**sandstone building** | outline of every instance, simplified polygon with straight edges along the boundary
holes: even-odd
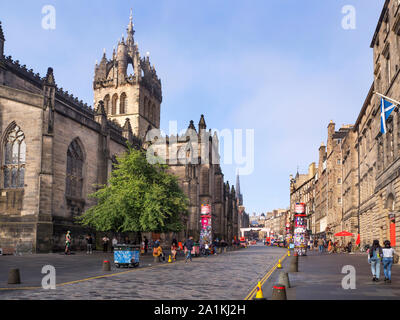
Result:
[[[72,249],[85,248],[84,236],[91,231],[75,224],[74,219],[95,203],[87,196],[96,191],[98,186],[106,184],[118,155],[126,151],[127,141],[136,148],[146,147],[145,135],[149,130],[160,127],[160,111],[162,99],[161,82],[148,58],[141,58],[138,47],[134,40],[132,15],[127,30],[127,39],[121,38],[116,51],[109,60],[104,52],[101,62],[96,64],[93,84],[95,107],[90,107],[57,85],[53,69],[49,68],[44,78],[5,54],[5,37],[0,23],[0,202],[0,247],[13,250],[21,243],[37,252],[47,252],[61,249],[64,244],[64,234],[71,229],[73,237]],[[197,237],[200,224],[199,218],[201,204],[212,204],[214,236],[230,241],[239,231],[238,206],[234,187],[224,182],[220,166],[209,163],[198,165],[188,163],[170,167],[171,171],[178,176],[180,184],[190,200],[190,213],[186,222],[188,227],[180,236],[193,235]],[[199,124],[199,131],[206,129],[203,115]],[[127,73],[131,64],[133,73]]]
[[[381,134],[381,97],[376,92],[400,102],[400,2],[392,0],[386,0],[381,13],[371,44],[373,51],[374,79],[363,105],[354,125],[344,126],[336,132],[332,123],[328,127],[328,138],[327,149],[323,144],[319,150],[319,166],[315,184],[315,210],[316,228],[314,234],[322,234],[330,236],[338,231],[346,230],[356,235],[351,239],[355,242],[356,236],[360,232],[361,245],[371,244],[374,239],[378,239],[381,243],[388,238],[395,248],[399,243],[399,224],[397,220],[400,209],[399,197],[400,193],[400,121],[399,108],[395,109],[386,121],[387,133]]]

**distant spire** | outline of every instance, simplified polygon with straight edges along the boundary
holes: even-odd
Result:
[[[237,169],[236,184],[236,196],[239,207],[243,205],[243,197],[240,190],[240,182],[239,173],[239,169]]]

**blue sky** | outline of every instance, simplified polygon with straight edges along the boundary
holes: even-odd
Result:
[[[44,76],[48,66],[53,67],[57,84],[89,104],[93,104],[92,83],[95,59],[100,60],[105,47],[109,58],[113,47],[126,29],[129,19],[129,11],[132,6],[136,33],[135,37],[142,55],[148,51],[163,85],[163,99],[160,125],[168,134],[168,120],[177,120],[179,129],[186,128],[190,120],[198,121],[204,113],[208,127],[215,129],[255,129],[255,168],[252,174],[241,177],[241,187],[247,211],[260,213],[289,206],[289,175],[306,171],[311,161],[318,161],[318,147],[326,138],[327,125],[332,119],[338,128],[343,124],[354,123],[373,80],[372,51],[369,47],[383,4],[385,0],[248,0],[146,0],[124,1],[78,0],[58,1],[0,1],[0,15],[6,39],[5,53]],[[42,7],[49,4],[56,8],[56,30],[46,30],[41,27]],[[356,30],[342,29],[342,8],[346,5],[353,5],[356,10]],[[236,165],[222,165],[226,180],[235,183]]]

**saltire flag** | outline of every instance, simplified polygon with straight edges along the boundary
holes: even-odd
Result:
[[[382,134],[386,134],[386,122],[391,113],[394,109],[397,106],[392,103],[388,101],[383,98],[381,98],[381,132]]]

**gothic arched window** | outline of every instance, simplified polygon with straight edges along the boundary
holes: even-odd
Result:
[[[153,123],[154,110],[153,105],[149,104],[149,111],[150,109],[149,114],[150,112],[149,117],[149,121]]]
[[[2,169],[3,173],[3,187],[7,189],[8,188],[23,188],[24,186],[25,163],[26,159],[26,150],[25,137],[23,132],[18,125],[14,125],[9,131],[6,136],[3,147],[4,153]]]
[[[111,114],[114,115],[116,114],[117,110],[117,105],[118,95],[116,94],[114,94],[112,98],[112,107]]]
[[[152,107],[153,113],[153,118],[151,120],[154,124],[156,123],[157,113],[156,105],[153,103]]]
[[[84,156],[81,148],[76,138],[69,146],[67,153],[67,162],[66,185],[66,196],[80,199],[82,198],[83,176],[83,172]]]
[[[147,119],[150,120],[151,118],[151,102],[149,98],[147,108]]]
[[[110,114],[110,96],[107,94],[104,99],[104,103],[105,111],[107,115]]]
[[[126,94],[124,93],[122,93],[120,97],[120,110],[119,114],[125,114],[126,112]]]

